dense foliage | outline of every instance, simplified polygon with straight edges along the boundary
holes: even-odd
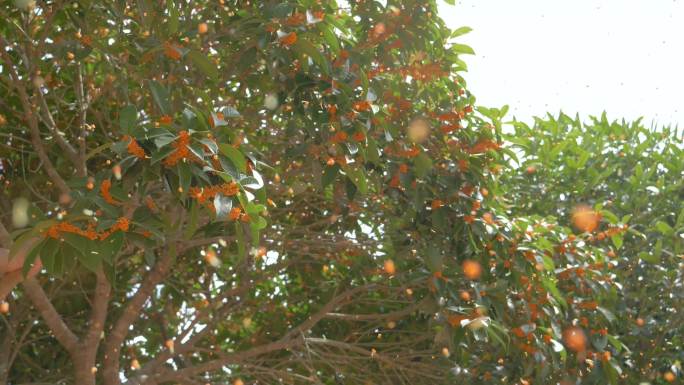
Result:
[[[2,2],[0,32],[0,153],[3,188],[0,194],[0,295],[9,302],[2,304],[0,383],[167,384],[225,383],[248,384],[602,383],[647,378],[669,381],[677,373],[679,330],[675,287],[682,287],[675,260],[681,246],[681,216],[672,215],[681,199],[681,185],[664,179],[682,177],[681,150],[669,141],[676,135],[596,122],[596,147],[612,149],[605,136],[616,135],[631,156],[607,161],[613,173],[598,169],[597,183],[569,170],[601,162],[582,142],[571,146],[564,136],[585,134],[577,121],[538,121],[547,134],[518,124],[506,143],[501,124],[507,110],[478,107],[461,74],[467,67],[460,57],[473,51],[457,40],[468,28],[450,31],[436,14],[436,1],[320,1],[66,2]],[[523,167],[535,162],[532,171],[519,175],[510,160],[525,153]],[[656,342],[667,350],[635,357],[636,349]],[[648,206],[651,183],[665,198]],[[636,303],[636,294],[643,302],[657,295],[668,307],[653,309],[658,303]],[[646,134],[644,153],[629,148]],[[645,289],[632,280],[639,275],[651,280]],[[633,189],[616,188],[634,175]],[[643,318],[639,329],[621,320]],[[593,205],[569,215],[577,203]]]
[[[684,178],[684,149],[681,130],[666,128],[648,129],[640,123],[609,122],[605,115],[586,124],[562,114],[557,118],[537,119],[531,127],[519,122],[514,124],[516,130],[507,138],[516,148],[518,170],[506,174],[506,193],[513,212],[555,217],[566,225],[572,217],[572,209],[581,204],[589,204],[602,214],[604,222],[615,225],[628,223],[629,231],[625,234],[610,234],[599,230],[593,242],[606,242],[609,248],[608,255],[614,263],[612,276],[620,283],[619,290],[605,292],[598,300],[617,303],[617,311],[614,332],[632,353],[623,355],[621,365],[633,382],[658,379],[662,373],[681,371],[684,318],[681,313],[684,303],[682,258],[684,249]],[[590,324],[596,322],[589,317]]]

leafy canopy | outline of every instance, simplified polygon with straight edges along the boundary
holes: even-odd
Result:
[[[1,9],[6,22],[0,25],[2,120],[2,241],[10,260],[0,272],[22,284],[8,296],[11,311],[1,332],[10,354],[1,356],[8,382],[64,382],[84,384],[259,383],[470,383],[515,382],[618,383],[630,355],[618,318],[626,309],[616,295],[624,284],[610,255],[614,248],[598,234],[621,238],[629,228],[627,219],[601,221],[594,208],[587,209],[585,225],[575,229],[550,217],[553,206],[530,210],[512,197],[528,198],[528,191],[508,174],[509,159],[517,153],[504,140],[501,124],[507,109],[478,107],[461,74],[467,67],[461,56],[474,52],[457,40],[468,28],[450,31],[436,14],[436,1],[222,1],[216,2],[5,2]],[[593,203],[588,195],[577,195],[577,202]]]

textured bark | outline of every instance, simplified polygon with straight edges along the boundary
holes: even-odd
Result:
[[[95,356],[91,355],[86,349],[71,356],[74,364],[74,383],[80,385],[96,385],[96,378],[94,369],[95,367]]]
[[[145,303],[149,298],[157,284],[163,280],[169,270],[173,260],[172,253],[166,253],[149,273],[145,277],[141,286],[128,303],[124,309],[122,314],[116,321],[105,343],[104,349],[103,377],[105,385],[118,385],[121,383],[119,379],[121,349],[129,332],[130,325],[136,321]]]

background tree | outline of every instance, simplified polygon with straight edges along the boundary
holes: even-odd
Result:
[[[516,121],[515,130],[506,139],[515,144],[514,150],[519,159],[517,172],[506,173],[506,192],[513,212],[556,217],[562,223],[570,225],[573,210],[579,205],[588,204],[601,213],[605,221],[614,225],[629,224],[629,231],[624,234],[597,233],[595,241],[605,240],[612,249],[607,253],[614,265],[612,276],[620,279],[620,290],[606,293],[618,311],[615,331],[632,352],[624,357],[623,367],[634,380],[664,380],[663,374],[681,372],[682,353],[681,349],[684,317],[682,317],[682,259],[684,224],[682,201],[684,194],[684,151],[681,131],[670,127],[645,128],[639,120],[633,123],[609,121],[605,114],[584,124],[578,119],[561,114],[557,117],[537,118],[532,126]]]
[[[589,243],[597,229],[618,235],[627,228],[604,222],[588,209],[577,233],[548,219],[511,209],[501,176],[512,150],[502,147],[502,109],[477,108],[460,74],[466,67],[460,56],[473,50],[453,40],[469,29],[448,30],[437,16],[435,1],[353,1],[341,7],[335,1],[135,2],[2,2],[0,31],[3,177],[1,232],[6,258],[0,260],[3,295],[8,294],[3,317],[0,371],[3,382],[59,382],[85,384],[312,383],[371,383],[618,382],[623,345],[610,320],[619,303],[604,294],[619,289],[620,277],[610,277],[606,243]],[[598,309],[603,316],[590,325],[584,320]],[[569,274],[576,287],[562,283]]]

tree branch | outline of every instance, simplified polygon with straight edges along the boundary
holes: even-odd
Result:
[[[416,302],[407,307],[403,309],[392,312],[381,314],[382,313],[374,314],[353,314],[331,313],[326,314],[326,318],[338,319],[356,321],[390,320],[399,319],[406,316],[411,314],[422,306],[422,302]]]
[[[74,333],[67,326],[50,301],[43,289],[35,278],[28,278],[23,283],[25,292],[41,315],[45,322],[61,345],[72,355],[78,350],[78,339]]]
[[[247,359],[271,352],[284,349],[291,348],[302,342],[296,338],[313,327],[329,313],[345,301],[348,300],[360,292],[371,289],[376,285],[370,284],[351,289],[334,297],[329,301],[318,311],[298,326],[291,330],[278,340],[270,343],[243,351],[222,355],[221,358],[191,367],[164,373],[158,373],[150,379],[156,383],[162,383],[176,380],[183,377],[191,376],[214,370],[218,370],[228,364],[245,361]]]
[[[11,236],[9,232],[2,222],[0,222],[0,247],[3,247],[9,249],[11,245],[12,241]]]
[[[88,98],[85,92],[83,82],[83,69],[81,64],[79,63],[77,70],[76,94],[77,94],[79,106],[79,127],[80,131],[79,142],[79,153],[77,156],[79,163],[77,167],[82,177],[87,176],[86,152],[87,148],[86,144],[87,126],[86,120],[88,107]]]
[[[6,50],[8,45],[5,39],[0,36],[0,53],[10,74],[12,80],[12,84],[19,94],[19,98],[22,104],[29,126],[31,134],[31,141],[35,148],[36,152],[52,182],[57,186],[61,193],[69,194],[70,190],[63,178],[59,174],[50,160],[44,147],[43,142],[40,136],[40,132],[37,119],[34,113],[34,106],[30,103],[30,99],[26,89],[15,69],[12,61]]]
[[[128,334],[130,325],[139,317],[142,308],[152,293],[157,284],[161,282],[170,268],[174,258],[171,252],[167,252],[144,278],[140,287],[128,303],[122,313],[113,326],[105,343],[103,376],[106,385],[119,384],[120,354],[120,350]]]
[[[43,112],[39,116],[54,138],[57,143],[70,159],[76,168],[79,166],[79,160],[77,152],[69,142],[64,137],[59,130],[43,94],[42,91],[38,85],[34,85],[36,95],[40,103],[40,112]]]
[[[101,267],[96,275],[97,275],[97,280],[96,287],[92,302],[93,303],[91,313],[89,325],[89,329],[83,341],[83,345],[85,349],[92,349],[92,353],[96,353],[99,342],[104,326],[106,319],[111,290],[111,286]]]

